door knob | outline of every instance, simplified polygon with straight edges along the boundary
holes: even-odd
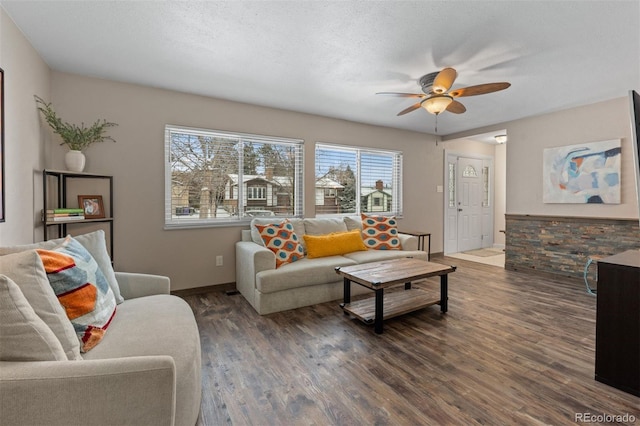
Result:
[[[460,212],[464,209],[459,208],[458,211],[459,212]]]

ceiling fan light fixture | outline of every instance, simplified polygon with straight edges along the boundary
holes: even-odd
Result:
[[[442,94],[446,92],[447,90],[447,88],[443,85],[436,85],[434,84],[432,88],[432,91],[437,94]]]
[[[500,134],[502,135],[498,135],[494,136],[495,139],[498,144],[503,144],[507,142],[507,135],[505,134]]]
[[[421,106],[427,110],[431,114],[437,115],[445,111],[448,106],[453,102],[453,97],[446,95],[436,95],[429,98],[422,102]]]

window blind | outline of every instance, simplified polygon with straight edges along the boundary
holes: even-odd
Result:
[[[303,216],[303,141],[299,140],[166,125],[165,131],[165,228],[208,226],[246,221],[256,216]]]

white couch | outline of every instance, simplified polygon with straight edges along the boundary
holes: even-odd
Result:
[[[48,360],[29,360],[28,348],[16,359],[0,361],[0,424],[7,425],[194,425],[198,419],[201,397],[201,353],[199,335],[193,312],[184,300],[169,294],[170,282],[168,277],[151,275],[113,272],[104,242],[104,233],[100,231],[75,238],[93,255],[101,269],[116,282],[116,288],[109,282],[118,302],[115,314],[102,340],[93,349],[69,359],[63,352],[64,359]],[[6,285],[7,277],[13,282],[22,280],[18,287],[26,284],[28,273],[18,270],[33,267],[24,261],[32,252],[38,258],[34,248],[53,249],[61,240],[55,240],[26,246],[0,248],[0,280],[5,279],[3,290],[12,287],[19,297],[26,289],[16,292],[14,284]],[[3,306],[7,303],[5,290]],[[1,330],[10,334],[6,327]]]
[[[316,258],[305,258],[282,266],[276,269],[276,258],[274,253],[264,245],[255,224],[281,223],[282,218],[254,218],[251,223],[251,230],[242,230],[242,240],[236,243],[236,287],[258,313],[262,315],[326,302],[343,298],[343,281],[334,268],[377,261],[406,257],[410,257],[427,260],[427,253],[418,249],[417,237],[400,234],[401,250],[375,250],[359,251],[340,255]],[[299,239],[304,242],[303,234],[322,235],[334,232],[343,232],[361,227],[361,219],[356,217],[341,218],[289,219]],[[355,295],[367,292],[367,288],[352,284],[351,293]]]

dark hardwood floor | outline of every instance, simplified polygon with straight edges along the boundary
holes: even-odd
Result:
[[[541,277],[452,258],[440,257],[431,260],[458,266],[458,271],[449,275],[449,312],[441,315],[438,305],[386,321],[383,335],[376,335],[371,326],[343,315],[337,301],[265,316],[258,315],[240,294],[230,295],[220,292],[184,296],[195,312],[201,334],[203,395],[199,425],[441,425],[576,424],[577,416],[635,416],[627,424],[640,423],[640,399],[594,380],[596,298],[586,293],[584,285],[575,280]],[[439,287],[438,277],[419,284]]]

